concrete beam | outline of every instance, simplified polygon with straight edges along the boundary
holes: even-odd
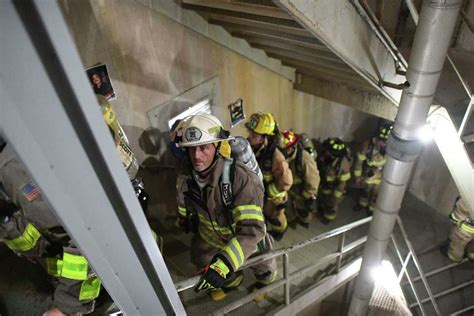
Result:
[[[295,81],[296,83],[301,82],[303,76],[316,79],[316,80],[320,80],[338,83],[346,85],[351,86],[356,89],[370,92],[375,94],[379,94],[378,90],[376,90],[370,85],[364,81],[358,81],[341,76],[337,76],[333,74],[330,74],[321,72],[317,72],[305,69],[296,68],[296,76]]]
[[[262,50],[254,49],[245,41],[241,39],[232,37],[229,33],[219,26],[210,24],[194,11],[185,10],[173,1],[165,0],[134,0],[145,6],[198,33],[239,54],[260,65],[294,82],[294,70],[281,64],[279,60],[268,58]]]
[[[398,108],[390,101],[382,95],[358,90],[348,85],[343,85],[325,80],[320,80],[306,76],[302,76],[294,85],[294,89],[321,97],[344,105],[350,106],[356,110],[368,113],[385,119],[394,120]]]
[[[305,37],[314,38],[314,36],[305,29],[300,27],[283,25],[271,23],[263,21],[257,21],[252,19],[237,17],[228,16],[217,14],[212,13],[207,15],[209,23],[214,24],[220,25],[226,28],[228,26],[242,26],[252,30],[260,29],[273,31]]]
[[[392,56],[376,35],[369,25],[361,16],[351,2],[346,0],[334,0],[330,1],[316,0],[273,0],[284,9],[344,61],[348,64],[358,73],[368,81],[394,104],[398,105],[402,91],[378,86],[382,80],[394,83],[401,83],[405,81],[404,77],[397,75],[394,61]]]
[[[232,36],[243,38],[250,41],[255,41],[263,39],[270,41],[276,41],[290,45],[294,45],[299,47],[303,47],[320,51],[325,52],[331,53],[331,51],[325,46],[320,43],[309,43],[305,41],[301,41],[294,38],[284,38],[277,36],[250,31],[237,31],[232,33]]]
[[[253,47],[263,50],[267,52],[293,52],[297,51],[299,55],[310,58],[314,58],[319,60],[324,61],[343,66],[348,67],[345,63],[336,56],[330,53],[327,53],[302,47],[298,47],[293,45],[288,45],[284,43],[274,42],[262,40],[260,41],[255,41],[246,39],[249,44]]]
[[[245,34],[256,34],[267,35],[271,36],[277,40],[281,38],[286,39],[307,43],[319,45],[322,45],[318,39],[314,37],[302,36],[280,32],[274,29],[273,30],[269,29],[263,29],[249,28],[244,26],[227,24],[225,27],[232,35],[236,33]]]
[[[288,58],[283,60],[281,62],[289,67],[301,69],[306,69],[311,71],[320,72],[334,76],[338,77],[352,80],[361,83],[365,83],[370,86],[366,81],[355,73],[350,71],[351,70],[345,71],[340,71],[336,69],[333,69],[329,67],[324,67],[319,65],[306,63]],[[275,58],[284,58],[279,56]]]
[[[183,7],[187,8],[196,9],[201,8],[213,12],[231,11],[243,13],[247,14],[258,15],[288,20],[293,20],[293,18],[284,11],[277,7],[273,7],[254,4],[244,3],[227,0],[180,0]]]
[[[338,61],[339,62],[328,61],[323,59],[319,59],[317,55],[308,56],[295,51],[281,50],[272,48],[264,49],[268,56],[282,60],[285,59],[285,60],[289,59],[323,67],[326,67],[338,71],[338,70],[352,74],[356,74],[350,67],[343,63]]]

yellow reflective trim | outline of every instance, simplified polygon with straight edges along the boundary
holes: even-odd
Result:
[[[333,192],[331,190],[325,189],[323,191],[322,189],[322,194],[327,195],[329,195]]]
[[[327,182],[331,182],[335,181],[336,178],[333,176],[327,176],[326,179]]]
[[[212,222],[207,219],[200,213],[198,213],[199,221],[201,223],[205,225],[210,231],[214,231],[215,230],[222,234],[227,235],[232,234],[232,232],[229,228],[225,227],[221,227],[217,222],[213,221]]]
[[[218,249],[222,249],[225,247],[225,243],[219,238],[216,237],[216,235],[205,228],[200,226],[199,229],[199,234],[202,239],[207,243],[212,246]]]
[[[97,277],[92,277],[88,279],[82,282],[82,283],[79,295],[79,300],[81,301],[88,300],[92,300],[98,297],[100,292],[101,286],[101,282],[99,278]]]
[[[334,191],[334,196],[337,198],[342,197],[342,196],[344,192],[339,191],[335,190],[337,191]]]
[[[339,180],[344,182],[345,181],[349,180],[351,177],[351,176],[350,172],[342,174],[339,176]]]
[[[234,271],[238,269],[243,263],[244,261],[244,257],[242,249],[239,242],[238,242],[237,238],[233,237],[227,244],[224,248],[223,251],[227,254],[228,254],[231,260],[232,266],[233,264]]]
[[[386,164],[386,160],[385,158],[379,161],[372,160],[372,161],[367,162],[367,165],[371,167],[381,167],[385,165]]]
[[[232,211],[232,215],[235,223],[244,220],[256,220],[264,222],[264,218],[263,213],[260,207],[255,205],[243,205],[235,207]]]
[[[377,179],[378,178],[374,179],[367,179],[366,183],[370,185],[377,185],[381,183],[381,179]]]
[[[60,277],[62,269],[63,261],[57,258],[47,257],[45,261],[46,261],[46,269],[47,273],[56,277]]]
[[[184,218],[186,215],[186,208],[184,207],[178,207],[178,211],[179,215],[183,216]]]
[[[23,252],[28,251],[32,249],[36,246],[37,242],[41,236],[41,234],[36,228],[33,224],[29,223],[26,227],[21,236],[16,238],[12,240],[4,240],[5,244],[11,249],[15,251]]]
[[[357,155],[358,159],[358,160],[363,161],[367,159],[365,158],[367,158],[365,154],[358,153]]]
[[[265,182],[268,183],[272,182],[273,180],[273,174],[270,172],[265,172],[264,174],[263,172],[263,177]]]
[[[158,237],[156,233],[151,229],[151,232],[154,240],[157,241],[157,237]]]
[[[277,277],[279,271],[275,270],[269,276],[264,279],[257,279],[257,282],[264,285],[268,285],[274,282]]]
[[[359,177],[362,175],[362,170],[361,169],[357,169],[355,170],[354,171],[354,176]]]
[[[272,198],[282,198],[285,196],[286,192],[287,191],[281,191],[280,193],[276,187],[275,183],[271,183],[273,184],[268,185],[267,189],[269,197]]]
[[[311,192],[307,191],[303,191],[302,194],[302,196],[306,199],[308,199],[314,196],[315,195]]]
[[[88,262],[86,258],[82,256],[70,254],[65,252],[63,255],[63,265],[61,275],[65,278],[76,280],[86,280],[88,275]]]
[[[461,225],[461,229],[468,233],[473,234],[474,234],[474,227],[466,223],[462,223]]]

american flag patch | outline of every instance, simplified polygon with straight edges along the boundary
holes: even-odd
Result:
[[[34,201],[40,194],[40,190],[39,189],[33,182],[34,181],[31,181],[27,183],[21,188],[21,190],[26,199],[30,202]]]

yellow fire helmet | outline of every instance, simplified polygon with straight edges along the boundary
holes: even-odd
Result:
[[[177,134],[180,135],[176,140],[179,147],[191,147],[213,143],[217,143],[231,139],[229,132],[224,129],[218,118],[213,115],[205,113],[200,113],[195,115],[190,116],[181,122],[178,128],[179,130]]]
[[[276,127],[277,126],[276,121],[271,113],[267,112],[256,113],[252,114],[249,121],[245,124],[246,128],[256,134],[265,135],[275,135]]]

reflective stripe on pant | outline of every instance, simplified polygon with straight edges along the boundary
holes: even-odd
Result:
[[[463,259],[466,247],[473,239],[473,235],[467,232],[458,226],[454,226],[450,234],[450,242],[448,251],[448,255],[451,260],[457,262],[461,261]]]

